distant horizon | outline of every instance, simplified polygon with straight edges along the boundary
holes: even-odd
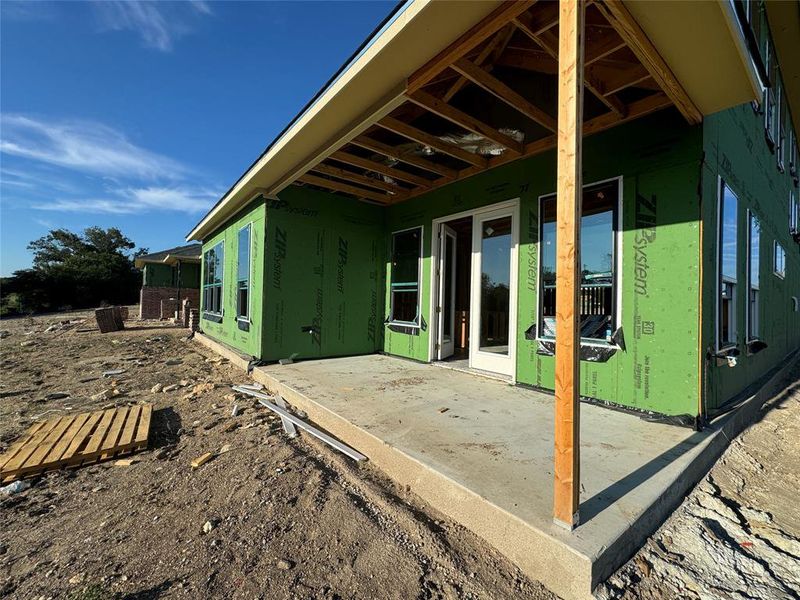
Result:
[[[117,227],[138,246],[153,252],[186,244],[185,236],[394,7],[395,1],[353,2],[204,2],[160,3],[142,2],[68,3],[4,1],[0,6],[0,86],[4,92],[0,126],[0,277],[31,266],[27,244],[60,227],[79,233],[88,226]]]

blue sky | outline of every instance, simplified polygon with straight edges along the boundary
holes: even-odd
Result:
[[[140,247],[156,250],[182,244],[186,233],[233,183],[390,11],[396,2],[85,2],[57,3],[0,1],[0,275],[31,265],[26,244],[58,226],[78,231],[90,225],[117,226]]]

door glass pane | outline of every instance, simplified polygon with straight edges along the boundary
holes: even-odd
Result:
[[[442,277],[444,278],[442,311],[443,311],[442,327],[443,337],[444,341],[450,341],[452,334],[452,329],[453,325],[451,317],[452,313],[453,300],[452,296],[453,292],[453,287],[455,240],[449,235],[445,235],[445,242],[444,263],[442,271]]]
[[[511,216],[481,222],[481,284],[480,315],[480,337],[479,350],[508,355],[510,299],[509,294],[510,283],[511,233]]]

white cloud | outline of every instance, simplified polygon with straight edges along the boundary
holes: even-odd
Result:
[[[128,30],[138,34],[146,46],[165,52],[172,50],[174,40],[190,32],[193,21],[199,15],[211,15],[212,11],[207,3],[201,0],[189,2],[155,2],[143,0],[105,0],[94,4],[104,28],[115,31]]]
[[[46,211],[123,215],[128,214],[139,214],[157,211],[181,212],[189,214],[200,213],[206,210],[220,195],[219,191],[202,188],[193,188],[186,186],[166,187],[151,186],[142,188],[130,188],[111,191],[106,198],[77,199],[73,198],[62,198],[32,205],[34,209]]]
[[[33,2],[29,0],[3,0],[0,4],[0,13],[3,19],[18,21],[33,21],[50,20],[56,17],[55,5],[50,3],[38,2]]]
[[[135,176],[152,179],[160,178],[175,179],[186,173],[186,168],[178,162],[135,145],[121,133],[100,123],[89,121],[48,122],[17,114],[5,114],[0,117],[0,123],[3,133],[0,143],[0,152],[77,170],[111,176]]]

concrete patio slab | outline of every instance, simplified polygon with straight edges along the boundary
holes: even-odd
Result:
[[[593,588],[629,558],[706,472],[732,436],[750,419],[740,408],[700,433],[681,427],[644,421],[637,416],[585,403],[581,405],[581,524],[572,533],[552,522],[553,454],[553,396],[466,373],[381,355],[369,355],[254,368],[251,376],[309,415],[310,420],[359,450],[393,479],[412,490],[430,504],[493,544],[530,576],[565,598],[589,598]],[[246,367],[246,358],[200,334],[199,341]]]

